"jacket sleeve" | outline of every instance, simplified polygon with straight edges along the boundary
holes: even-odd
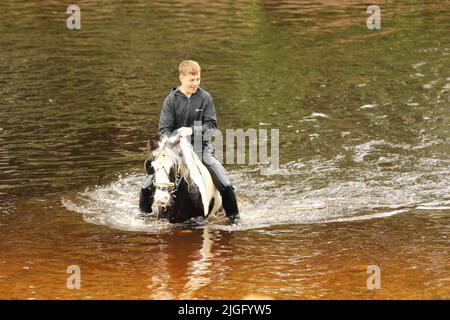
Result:
[[[175,112],[173,104],[173,99],[172,101],[171,96],[167,96],[164,101],[163,104],[160,116],[159,125],[158,132],[159,130],[160,137],[166,136],[170,136],[176,133],[175,122]]]

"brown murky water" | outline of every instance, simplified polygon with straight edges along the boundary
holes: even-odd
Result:
[[[380,1],[382,30],[367,30],[367,4],[360,1],[222,1],[212,4],[202,1],[77,1],[82,13],[82,30],[69,31],[66,27],[66,7],[57,1],[1,1],[0,12],[0,299],[181,299],[239,299],[251,295],[281,299],[450,299],[450,272],[449,268],[450,206],[450,81],[449,2]],[[187,57],[199,60],[203,68],[203,86],[214,96],[221,129],[231,128],[280,129],[280,171],[262,176],[259,165],[226,164],[240,199],[243,225],[229,228],[220,217],[192,229],[144,219],[137,209],[138,190],[144,178],[142,166],[147,135],[156,131],[162,99],[176,82],[178,61]],[[368,267],[376,264],[381,270],[381,289],[367,290]],[[67,288],[67,267],[76,265],[81,269],[81,289]]]

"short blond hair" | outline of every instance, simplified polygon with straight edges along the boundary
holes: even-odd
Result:
[[[198,62],[191,60],[185,60],[181,62],[179,66],[179,75],[196,75],[200,74],[201,70],[200,66],[198,63]]]

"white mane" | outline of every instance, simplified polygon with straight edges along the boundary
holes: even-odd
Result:
[[[182,151],[184,161],[186,166],[190,173],[190,177],[199,189],[201,195],[204,211],[205,218],[208,214],[209,205],[209,201],[212,195],[208,194],[207,181],[205,181],[205,172],[202,172],[202,168],[206,169],[195,153],[189,141],[185,137],[181,137],[179,145]]]

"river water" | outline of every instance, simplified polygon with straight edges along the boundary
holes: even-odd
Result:
[[[449,1],[377,1],[381,11],[381,30],[369,30],[366,25],[368,4],[363,1],[218,1],[213,4],[206,1],[75,1],[81,10],[81,30],[66,29],[67,7],[58,1],[3,1],[0,8],[0,299],[234,299],[249,298],[306,299],[450,299],[449,239],[450,235],[450,62]],[[208,223],[194,227],[175,226],[141,216],[137,206],[139,188],[145,177],[143,169],[147,136],[156,133],[162,100],[177,83],[177,65],[184,58],[196,59],[202,66],[202,86],[214,96],[220,129],[279,130],[279,170],[262,173],[263,164],[225,164],[238,196],[244,223],[236,227],[227,226],[223,217],[212,218]],[[81,272],[81,289],[68,289],[71,266],[77,266]],[[372,272],[371,265],[380,268],[380,288],[370,289]]]

